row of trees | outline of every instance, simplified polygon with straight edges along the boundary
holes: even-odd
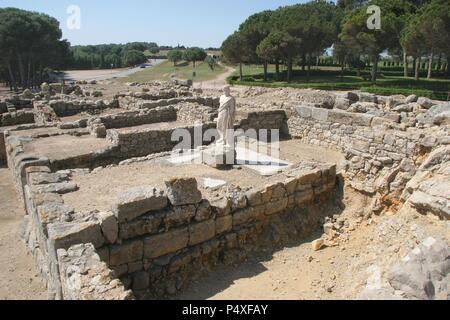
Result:
[[[173,62],[175,67],[178,62],[183,60],[188,62],[192,62],[193,64],[194,69],[196,65],[196,62],[203,61],[207,58],[207,53],[204,49],[196,47],[191,47],[193,48],[188,48],[184,51],[180,50],[172,50],[168,52],[167,56],[169,61]]]
[[[160,49],[156,43],[136,42],[123,44],[110,44],[81,46],[75,46],[71,48],[72,58],[68,66],[69,68],[78,69],[99,69],[115,67],[116,68],[133,66],[147,61],[147,57],[143,52],[148,51],[152,54],[157,54]]]
[[[70,47],[70,43],[66,40],[62,40],[62,32],[58,21],[48,15],[12,8],[0,8],[0,80],[8,83],[12,90],[17,91],[19,87],[23,89],[34,87],[47,80],[48,71],[52,69],[87,69],[128,67],[149,61],[143,52],[147,51],[156,55],[160,49],[156,43],[136,42],[120,45],[114,44]]]
[[[0,78],[7,82],[13,90],[17,91],[18,87],[27,88],[39,85],[45,77],[45,69],[49,67],[55,68],[63,66],[67,64],[70,57],[69,49],[70,45],[66,40],[61,40],[62,33],[57,20],[47,15],[13,8],[0,8]]]
[[[376,82],[378,64],[381,54],[386,51],[404,56],[405,76],[408,76],[408,56],[412,56],[415,60],[416,79],[419,75],[420,58],[429,56],[432,66],[433,56],[438,55],[450,59],[450,4],[448,0],[338,0],[337,4],[323,0],[317,0],[304,4],[282,7],[274,11],[265,11],[251,16],[240,25],[239,29],[225,40],[222,46],[223,56],[231,63],[239,64],[242,78],[242,63],[259,64],[264,65],[264,79],[267,80],[267,68],[269,63],[275,64],[278,77],[281,63],[287,66],[287,81],[291,81],[293,65],[301,65],[309,80],[309,72],[317,57],[322,55],[326,49],[333,47],[333,54],[341,63],[359,69],[365,65],[362,61],[368,59],[372,62],[371,81]],[[378,5],[381,9],[381,30],[369,30],[367,23],[369,17],[367,10],[369,5]]]

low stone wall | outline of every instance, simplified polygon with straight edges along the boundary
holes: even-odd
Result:
[[[122,128],[142,125],[147,124],[167,122],[172,122],[177,120],[177,110],[172,106],[161,108],[151,109],[153,110],[134,111],[126,112],[113,115],[103,116],[99,117],[100,121],[105,125],[106,129],[117,128]]]
[[[346,155],[347,161],[346,175],[352,187],[365,193],[376,196],[374,201],[373,208],[375,212],[384,209],[380,201],[384,201],[386,206],[394,205],[394,201],[399,198],[408,181],[414,176],[416,169],[431,151],[440,145],[449,143],[448,134],[443,127],[433,127],[424,129],[408,128],[403,131],[398,128],[396,119],[392,119],[388,116],[384,117],[378,117],[370,114],[354,113],[335,109],[331,110],[306,106],[301,106],[296,108],[287,121],[288,133],[294,138],[300,139],[306,143],[342,151]]]
[[[140,297],[164,297],[172,295],[186,287],[193,278],[209,271],[217,263],[230,263],[240,261],[262,244],[257,241],[260,234],[274,223],[295,227],[296,238],[302,238],[316,229],[327,212],[323,209],[320,214],[307,210],[314,201],[324,200],[330,195],[336,184],[336,167],[332,165],[303,164],[289,170],[278,183],[244,191],[238,188],[230,190],[224,197],[216,199],[212,204],[201,196],[195,179],[176,179],[166,182],[167,190],[158,190],[149,186],[135,188],[120,196],[113,202],[111,212],[78,212],[64,203],[61,194],[75,191],[78,187],[70,181],[70,171],[51,173],[48,166],[32,166],[25,169],[24,196],[27,214],[21,234],[34,258],[36,266],[48,284],[49,297],[56,299],[129,299],[133,296],[124,290],[129,287]]]
[[[68,250],[62,249],[57,250],[57,254],[62,290],[62,297],[66,300],[132,300],[134,297],[131,291],[127,291],[119,280],[115,279],[111,271],[104,262],[101,261],[92,244],[81,244],[70,247]]]
[[[182,122],[189,123],[197,123],[201,122],[202,123],[214,121],[218,116],[218,109],[212,107],[199,104],[184,103],[176,106],[177,110],[177,120]]]
[[[8,112],[7,111],[8,108],[13,108],[17,110],[23,109],[32,108],[32,99],[33,95],[30,97],[25,98],[23,95],[16,95],[14,94],[12,95],[2,99],[0,99],[0,113]]]
[[[33,123],[35,122],[34,117],[34,112],[31,110],[21,110],[13,112],[8,112],[1,114],[0,115],[0,127],[17,125]]]
[[[109,101],[99,100],[95,102],[87,100],[75,100],[71,101],[59,100],[52,100],[48,102],[48,106],[52,108],[55,113],[58,117],[62,117],[71,116],[84,112],[95,114],[109,108],[119,108],[119,104],[118,100]]]
[[[118,152],[121,158],[127,159],[128,158],[146,156],[150,154],[159,153],[173,150],[181,141],[173,141],[172,138],[174,131],[179,129],[186,130],[190,133],[190,137],[194,137],[194,130],[196,130],[194,126],[187,126],[181,125],[181,126],[168,129],[155,129],[133,130],[122,132],[113,129],[107,131],[107,137],[113,144],[118,146]],[[207,123],[197,128],[203,133],[206,130],[215,128],[215,123]],[[191,141],[191,148],[194,148],[193,141]]]
[[[268,130],[269,136],[272,130],[278,130],[281,137],[287,132],[286,128],[287,116],[285,110],[270,110],[268,111],[262,111],[250,112],[246,114],[245,118],[240,121],[238,128],[242,129],[245,131],[252,129],[256,130],[257,132],[260,130]]]
[[[169,296],[186,288],[191,280],[210,270],[218,263],[231,263],[240,261],[259,248],[257,239],[272,222],[283,214],[290,215],[290,221],[300,220],[298,238],[305,237],[317,228],[322,217],[307,215],[307,210],[301,210],[316,200],[326,198],[334,188],[336,182],[335,167],[325,166],[318,169],[292,171],[291,178],[283,182],[249,190],[245,193],[238,190],[232,192],[224,198],[213,203],[195,196],[186,197],[186,194],[195,195],[196,185],[185,184],[184,201],[178,203],[176,198],[172,197],[171,186],[168,190],[168,200],[165,192],[146,190],[147,198],[142,200],[142,190],[134,190],[124,197],[126,201],[119,199],[114,208],[115,215],[118,219],[118,244],[110,245],[108,249],[110,266],[125,284],[129,285],[137,295],[156,298]],[[288,224],[289,218],[283,222]]]
[[[141,100],[136,100],[135,103],[131,103],[127,106],[130,108],[147,109],[152,109],[154,108],[175,105],[182,103],[195,103],[209,107],[218,108],[220,104],[219,98],[215,97],[182,97],[180,98],[176,98],[159,100],[155,101]]]

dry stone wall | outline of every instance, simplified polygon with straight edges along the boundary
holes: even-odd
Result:
[[[26,110],[21,110],[0,114],[0,127],[11,126],[25,124],[34,123],[34,113],[32,110],[28,110],[24,109]]]
[[[390,206],[398,207],[400,197],[407,183],[415,175],[417,168],[420,164],[433,149],[450,143],[448,131],[445,127],[434,126],[427,128],[399,128],[397,121],[388,115],[381,117],[365,113],[357,113],[334,109],[331,110],[306,106],[298,106],[291,115],[287,123],[289,134],[294,138],[300,139],[306,143],[339,150],[345,154],[347,159],[346,175],[352,187],[367,194],[374,196],[373,211],[379,212]]]
[[[175,179],[167,182],[166,190],[159,190],[149,186],[135,188],[118,197],[112,204],[110,212],[78,212],[64,203],[61,194],[76,191],[77,186],[70,181],[71,170],[51,173],[48,166],[32,166],[25,169],[26,179],[23,186],[27,215],[21,234],[33,255],[37,267],[48,284],[49,296],[56,299],[94,299],[101,298],[130,299],[134,296],[125,289],[131,289],[140,297],[163,297],[172,295],[186,287],[193,278],[207,272],[218,263],[232,263],[244,258],[259,246],[258,236],[278,219],[278,225],[295,225],[297,237],[305,236],[319,226],[325,213],[309,212],[308,207],[316,201],[328,199],[336,184],[336,166],[330,165],[302,164],[291,169],[280,182],[244,191],[238,188],[230,189],[223,198],[216,199],[211,203],[200,195],[195,179]]]

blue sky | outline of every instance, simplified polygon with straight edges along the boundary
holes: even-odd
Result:
[[[188,46],[219,47],[224,39],[232,32],[251,14],[268,9],[275,9],[281,6],[304,2],[307,0],[165,0],[39,0],[0,0],[0,7],[14,7],[46,13],[56,18],[60,21],[64,36],[74,45],[109,43],[122,43],[136,41],[154,41],[161,45],[175,45],[180,44]],[[81,30],[68,30],[67,25],[67,8],[71,5],[77,5],[81,10]]]

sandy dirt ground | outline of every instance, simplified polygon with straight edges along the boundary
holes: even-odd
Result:
[[[347,187],[343,201],[345,208],[340,215],[350,222],[338,242],[338,246],[325,248],[319,251],[313,251],[311,245],[312,241],[321,237],[322,231],[298,244],[284,249],[273,254],[269,253],[250,259],[243,264],[227,267],[222,266],[207,276],[196,281],[184,292],[174,299],[205,300],[327,300],[358,299],[375,270],[380,270],[382,275],[381,284],[384,280],[389,269],[403,258],[415,247],[429,236],[450,240],[449,225],[430,217],[418,214],[410,208],[401,211],[395,216],[383,216],[364,219],[360,216],[364,211],[367,204],[365,197]]]
[[[223,73],[219,75],[219,76],[212,80],[195,83],[194,82],[194,86],[195,88],[208,89],[220,89],[224,86],[227,85],[226,79],[230,76],[235,72],[234,68],[227,66],[223,66],[226,68],[226,72]]]
[[[32,257],[27,254],[25,244],[19,239],[18,232],[18,228],[22,220],[24,213],[23,207],[20,203],[19,198],[13,184],[12,178],[8,169],[4,168],[0,168],[0,299],[17,300],[38,300],[47,298],[46,289],[43,282],[34,271]]]
[[[79,211],[101,210],[109,210],[115,198],[121,193],[125,192],[130,188],[142,186],[151,186],[165,189],[164,182],[173,177],[195,177],[200,185],[204,178],[220,180],[242,188],[260,187],[278,180],[283,182],[287,177],[282,174],[275,176],[264,177],[243,165],[231,170],[218,170],[202,164],[191,164],[175,165],[166,161],[154,160],[156,161],[134,163],[124,166],[113,166],[108,168],[98,169],[89,174],[79,173],[74,174],[73,180],[79,187],[78,191],[63,195],[64,202]],[[343,159],[340,153],[322,148],[312,148],[297,141],[281,141],[280,146],[280,157],[294,164],[304,161],[315,161],[335,163],[340,163]],[[202,189],[203,196],[210,200],[220,196],[220,191],[214,191]]]

